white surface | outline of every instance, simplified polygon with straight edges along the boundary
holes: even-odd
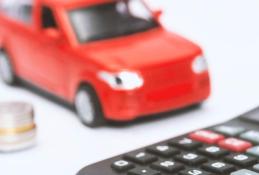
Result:
[[[90,129],[81,125],[72,112],[60,106],[26,90],[18,88],[11,88],[0,83],[0,101],[17,100],[25,100],[34,104],[36,109],[38,128],[38,146],[33,149],[22,152],[9,154],[0,154],[0,173],[6,175],[18,175],[22,174],[31,175],[73,175],[85,165],[152,143],[181,134],[184,132],[214,124],[231,118],[240,113],[259,105],[259,25],[258,21],[259,17],[259,0],[219,0],[215,1],[201,0],[164,0],[162,1],[152,0],[155,7],[160,7],[165,10],[163,21],[170,30],[176,31],[197,42],[203,47],[209,60],[212,79],[213,81],[213,93],[210,99],[202,109],[163,119],[118,128],[114,127],[105,127],[98,129]]]

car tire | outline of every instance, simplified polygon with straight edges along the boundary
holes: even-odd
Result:
[[[89,86],[82,86],[78,91],[75,98],[74,106],[76,111],[79,118],[82,122],[85,125],[89,127],[97,127],[103,125],[104,121],[105,123],[104,117],[100,103],[96,93],[94,89]]]
[[[9,85],[15,85],[16,83],[16,76],[10,59],[8,55],[4,50],[0,50],[0,76],[3,81],[4,82]]]

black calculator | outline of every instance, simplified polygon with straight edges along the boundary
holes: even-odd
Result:
[[[208,128],[202,129],[173,138],[145,147],[105,160],[83,168],[77,175],[259,175],[259,107],[230,121]]]

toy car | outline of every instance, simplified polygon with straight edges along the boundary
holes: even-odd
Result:
[[[176,34],[169,32],[163,28],[159,21],[161,11],[152,11],[144,0],[11,0],[0,0],[0,46],[1,50],[0,65],[1,77],[5,83],[12,85],[19,79],[25,80],[50,93],[61,98],[74,105],[79,117],[83,123],[89,126],[98,126],[103,120],[128,121],[147,115],[169,111],[199,103],[207,99],[210,93],[210,82],[207,64],[200,47]]]

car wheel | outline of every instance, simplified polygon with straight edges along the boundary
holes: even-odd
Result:
[[[1,78],[6,84],[10,85],[14,85],[16,82],[16,80],[12,65],[10,60],[8,56],[4,51],[0,51],[0,76]]]
[[[79,118],[82,122],[84,124],[87,126],[92,127],[96,127],[102,125],[104,121],[103,113],[101,108],[99,100],[94,90],[88,86],[85,86],[81,88],[80,89],[77,93],[75,99],[75,108]]]

